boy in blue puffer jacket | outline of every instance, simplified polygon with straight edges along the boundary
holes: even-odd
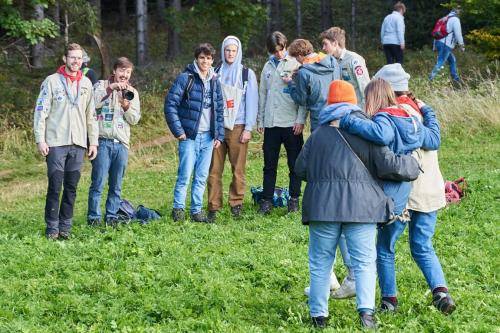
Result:
[[[440,144],[440,130],[433,111],[428,105],[422,109],[425,124],[421,123],[404,109],[398,107],[392,87],[389,83],[381,79],[373,79],[366,88],[366,112],[372,119],[362,119],[352,115],[353,108],[335,108],[331,105],[322,111],[320,122],[323,123],[339,119],[339,127],[352,134],[356,135],[380,145],[387,145],[394,153],[403,155],[410,154],[416,149],[421,148],[428,150],[437,150]],[[409,217],[405,209],[411,189],[411,183],[386,181],[384,185],[384,192],[394,200],[395,207],[394,213],[400,220],[408,220]]]
[[[179,163],[177,179],[174,191],[174,198],[172,214],[173,221],[180,221],[185,219],[184,207],[189,183],[194,170],[191,192],[191,219],[195,222],[208,222],[206,215],[202,210],[202,202],[212,156],[213,149],[219,147],[224,138],[223,109],[223,100],[220,83],[217,79],[212,66],[215,50],[208,42],[200,45],[195,49],[195,61],[187,66],[185,71],[178,76],[165,99],[164,112],[168,126],[173,135],[179,140]]]

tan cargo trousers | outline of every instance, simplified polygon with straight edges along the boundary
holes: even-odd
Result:
[[[229,205],[232,207],[243,204],[244,195],[246,187],[245,170],[248,148],[248,142],[244,144],[240,143],[240,137],[244,129],[244,125],[235,125],[232,131],[225,128],[225,138],[219,148],[214,149],[208,179],[208,211],[217,211],[221,209],[223,204],[223,185],[222,178],[226,156],[227,154],[231,165],[232,179],[229,189]]]

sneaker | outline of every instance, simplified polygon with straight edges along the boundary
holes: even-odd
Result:
[[[241,203],[240,205],[237,205],[230,208],[231,213],[234,218],[238,218],[241,217],[242,207]]]
[[[393,313],[397,311],[398,305],[397,301],[393,301],[388,298],[384,297],[383,296],[381,300],[380,311],[383,312],[391,312]]]
[[[260,205],[259,212],[260,214],[265,215],[270,214],[271,211],[273,207],[272,203],[268,200],[264,199],[260,201]]]
[[[338,290],[341,286],[334,272],[332,270],[330,278],[330,290],[333,291]]]
[[[173,208],[172,211],[171,215],[174,222],[184,221],[185,219],[185,214],[184,209],[180,208]]]
[[[456,308],[455,302],[453,300],[448,292],[437,292],[433,294],[433,305],[440,311],[446,315],[450,315]]]
[[[209,221],[206,215],[202,212],[198,212],[198,213],[191,214],[191,219],[193,222],[206,223],[213,223]]]
[[[97,227],[101,225],[101,220],[97,218],[91,218],[87,220],[88,226],[93,227]]]
[[[217,211],[209,211],[208,214],[207,218],[208,222],[213,223],[215,223],[217,216]]]
[[[70,239],[70,232],[59,232],[59,239],[66,240]]]
[[[55,232],[54,233],[50,233],[46,234],[46,238],[49,240],[57,240],[59,237],[59,233]]]
[[[108,227],[116,228],[118,226],[119,222],[120,221],[116,218],[108,218],[107,220],[106,218],[105,225]]]
[[[354,297],[356,294],[355,284],[355,280],[352,280],[347,277],[345,277],[339,289],[335,291],[331,294],[332,297],[336,299],[344,299]]]
[[[375,329],[377,328],[375,316],[374,317],[373,313],[368,312],[364,311],[366,312],[362,312],[358,315],[360,316],[361,326],[366,329]]]
[[[334,272],[332,272],[330,278],[330,292],[331,294],[336,290],[340,288],[340,285]],[[308,298],[310,294],[310,286],[309,286],[304,289],[304,293]]]
[[[297,197],[292,197],[288,202],[288,211],[289,213],[298,212],[299,210],[299,198]]]
[[[311,317],[312,323],[314,327],[319,328],[326,328],[328,323],[328,317],[320,316],[316,317]]]

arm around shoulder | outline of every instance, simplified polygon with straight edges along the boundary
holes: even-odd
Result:
[[[370,148],[371,150],[371,155],[375,164],[378,177],[385,180],[402,181],[411,181],[416,179],[420,172],[419,166],[417,160],[410,155],[396,155],[386,146],[378,146],[372,144]]]

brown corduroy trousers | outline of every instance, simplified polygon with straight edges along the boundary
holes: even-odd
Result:
[[[232,131],[225,128],[225,138],[219,148],[213,150],[212,158],[208,180],[208,211],[217,211],[221,209],[223,204],[223,187],[222,178],[226,156],[227,154],[231,165],[232,179],[229,189],[229,204],[232,208],[237,205],[242,205],[246,187],[245,170],[248,148],[248,143],[242,144],[240,141],[240,137],[244,129],[244,125],[235,125]]]

